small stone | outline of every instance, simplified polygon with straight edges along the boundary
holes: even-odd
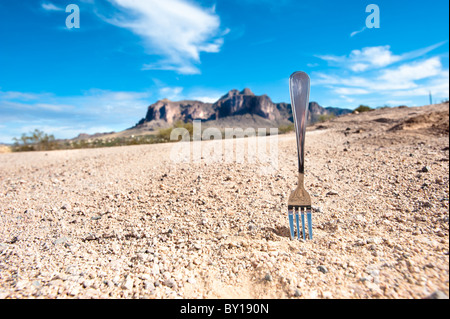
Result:
[[[88,234],[84,237],[85,242],[86,241],[90,241],[99,239],[95,236],[95,234],[90,233]]]
[[[430,295],[425,298],[426,299],[449,299],[449,297],[443,292],[439,290],[438,290],[434,292]]]
[[[166,279],[163,283],[164,285],[168,287],[173,288],[176,284],[175,280],[173,278],[170,278]]]
[[[315,212],[319,213],[323,213],[323,211],[322,207],[316,206],[312,206],[312,210]]]
[[[11,238],[12,239],[8,241],[9,244],[13,244],[17,242],[18,240],[19,242],[19,236],[14,236]]]
[[[300,290],[296,289],[295,288],[294,297],[301,297],[302,296],[302,292]]]
[[[155,286],[154,283],[149,280],[145,280],[147,281],[144,281],[144,289],[151,291],[154,291],[155,290]]]
[[[89,288],[94,286],[94,281],[92,280],[84,280],[82,284],[84,288]]]
[[[270,282],[274,279],[272,277],[269,273],[265,275],[264,280]]]
[[[420,170],[423,172],[428,172],[432,169],[428,166],[425,166]]]
[[[70,240],[69,239],[68,237],[63,237],[59,238],[54,241],[53,242],[54,245],[57,245],[66,243]]]
[[[327,192],[326,196],[332,196],[339,195],[338,192],[337,192],[333,190],[330,190],[332,191]]]
[[[321,265],[316,268],[321,272],[324,273],[324,274],[328,272],[328,270],[325,266],[321,266]]]
[[[133,287],[133,283],[134,283],[133,279],[130,278],[130,276],[127,276],[123,282],[121,286],[121,288],[127,290],[131,290]]]
[[[201,259],[197,258],[196,257],[193,261],[193,264],[198,265],[200,265],[202,263]]]

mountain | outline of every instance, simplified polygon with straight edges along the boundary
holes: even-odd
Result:
[[[165,99],[159,101],[149,106],[145,117],[138,122],[134,128],[141,128],[154,129],[169,126],[178,121],[186,122],[198,119],[205,121],[206,125],[215,126],[233,125],[240,122],[244,125],[250,126],[267,127],[271,127],[289,124],[293,121],[291,105],[287,103],[275,103],[266,95],[257,96],[250,89],[246,88],[241,91],[235,89],[230,91],[214,103],[206,103],[199,101],[195,101],[185,100],[176,102]],[[310,102],[307,122],[310,124],[317,122],[321,116],[333,114],[337,116],[350,113],[350,110],[330,107],[325,108],[321,106],[316,102]]]

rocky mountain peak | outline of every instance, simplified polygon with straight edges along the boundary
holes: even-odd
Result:
[[[250,95],[254,96],[254,94],[249,88],[245,88],[239,93],[242,95]]]
[[[231,90],[214,103],[204,103],[200,101],[192,101],[186,100],[175,102],[168,99],[160,100],[149,106],[146,116],[137,123],[137,126],[144,125],[149,127],[170,125],[179,120],[184,122],[198,119],[206,121],[211,121],[246,116],[262,118],[269,123],[284,123],[284,121],[292,121],[292,112],[290,104],[286,103],[275,103],[266,95],[255,95],[249,88],[245,88],[241,91],[235,89]],[[315,102],[310,102],[307,123],[312,123],[317,121],[321,115],[333,114],[338,115],[344,114],[350,111],[344,109],[330,108],[324,108]]]

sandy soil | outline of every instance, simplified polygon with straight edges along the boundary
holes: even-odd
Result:
[[[424,298],[433,294],[446,297],[449,293],[449,177],[448,104],[415,108],[394,108],[346,116],[312,127],[306,138],[306,169],[305,184],[313,199],[314,240],[290,240],[288,236],[287,197],[295,186],[297,160],[294,134],[278,136],[279,169],[271,174],[261,174],[258,163],[173,163],[168,156],[173,144],[146,145],[84,150],[0,154],[0,298],[324,298]]]

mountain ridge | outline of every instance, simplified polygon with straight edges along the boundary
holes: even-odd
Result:
[[[194,120],[200,120],[208,122],[219,122],[224,123],[236,120],[239,117],[250,118],[269,121],[267,124],[285,125],[293,122],[291,104],[283,102],[279,103],[274,103],[267,94],[255,95],[248,87],[242,90],[232,89],[213,103],[209,103],[195,100],[189,100],[173,101],[166,99],[159,100],[148,106],[146,116],[139,121],[133,128],[140,128],[155,129],[171,125],[178,121],[186,122]],[[310,101],[308,108],[307,124],[312,124],[318,121],[321,116],[338,116],[350,113],[351,110],[332,107],[323,107],[316,102]]]

